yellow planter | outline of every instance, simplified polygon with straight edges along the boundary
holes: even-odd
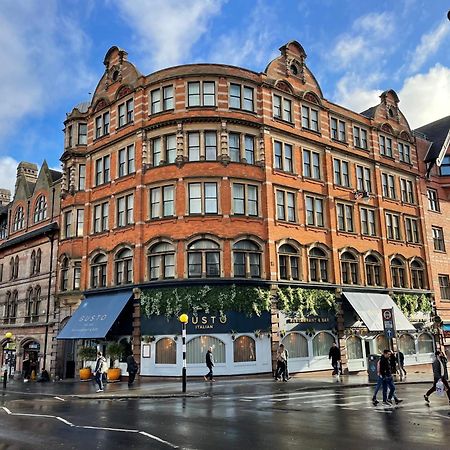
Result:
[[[79,370],[80,380],[84,381],[86,380],[90,380],[92,377],[92,373],[91,368],[87,367],[89,368],[83,368]]]
[[[107,380],[110,381],[119,381],[121,376],[121,369],[119,368],[109,368],[107,374]]]

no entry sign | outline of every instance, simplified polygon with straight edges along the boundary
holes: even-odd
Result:
[[[388,339],[395,337],[396,333],[395,329],[395,325],[393,309],[389,308],[390,309],[382,309],[382,316],[384,333]]]

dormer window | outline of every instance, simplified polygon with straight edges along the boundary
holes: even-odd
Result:
[[[34,223],[40,222],[41,221],[47,218],[47,201],[45,195],[40,195],[37,201],[34,212]]]

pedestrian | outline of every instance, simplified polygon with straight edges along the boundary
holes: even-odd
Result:
[[[29,380],[30,374],[30,361],[28,356],[25,356],[24,360],[23,361],[23,374],[24,382],[26,382]]]
[[[50,381],[50,377],[48,372],[47,370],[43,368],[40,375],[38,376],[37,381],[38,382],[48,382]]]
[[[129,375],[128,378],[128,386],[132,385],[135,379],[135,377],[138,371],[138,365],[132,353],[127,358],[127,371]]]
[[[372,402],[374,406],[378,405],[377,395],[381,387],[383,387],[385,383],[385,381],[380,372],[380,362],[382,357],[378,360],[377,365],[377,375],[378,375],[376,387],[372,398]]]
[[[209,348],[206,354],[206,366],[208,367],[209,371],[204,377],[205,381],[209,381],[213,382],[215,381],[213,377],[214,357],[212,351],[212,347],[209,347]]]
[[[395,353],[394,352],[390,352],[389,361],[391,368],[391,373],[392,375],[396,375],[397,371],[397,358]]]
[[[331,363],[333,368],[333,372],[332,375],[339,375],[339,372],[342,376],[342,370],[340,365],[341,361],[341,353],[339,348],[336,343],[334,341],[329,351],[329,359],[331,359]]]
[[[280,345],[277,351],[277,369],[275,375],[275,380],[278,381],[281,379],[285,382],[289,381],[288,380],[287,364],[288,360],[288,352],[285,348],[284,344],[280,344]]]
[[[403,374],[406,378],[407,373],[405,369],[404,368],[404,354],[400,351],[402,350],[398,350],[397,355],[398,370],[401,378],[403,377]]]
[[[400,403],[404,400],[399,399],[396,394],[396,390],[392,375],[391,354],[390,350],[387,349],[383,351],[383,354],[380,360],[380,374],[383,379],[383,404],[388,405],[392,405],[392,399],[394,399],[396,405]]]
[[[97,352],[97,357],[96,364],[94,372],[95,380],[98,386],[98,388],[96,392],[103,392],[103,375],[107,370],[107,366],[106,359],[103,357],[102,352]]]
[[[432,393],[436,391],[436,386],[439,381],[442,382],[446,390],[447,395],[450,405],[450,390],[448,380],[447,360],[445,356],[442,351],[435,351],[435,357],[432,363],[433,374],[434,380],[433,385],[427,392],[424,396],[425,401],[429,404],[429,397]]]

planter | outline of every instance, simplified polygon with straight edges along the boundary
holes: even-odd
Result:
[[[121,369],[119,368],[109,368],[107,372],[107,381],[112,382],[116,381],[120,381],[121,373]]]
[[[82,381],[86,381],[91,379],[92,377],[92,373],[91,368],[87,367],[89,368],[83,368],[79,370],[79,374],[81,382]]]

